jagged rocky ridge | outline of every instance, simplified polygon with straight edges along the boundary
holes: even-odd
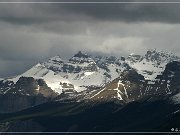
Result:
[[[113,56],[106,57],[98,56],[91,56],[81,52],[79,52],[70,59],[66,61],[61,59],[60,56],[56,56],[36,65],[26,72],[14,78],[8,79],[4,79],[0,81],[0,100],[2,101],[0,107],[1,112],[9,112],[18,111],[33,106],[54,100],[54,101],[69,102],[76,102],[87,101],[98,102],[117,101],[122,104],[126,104],[130,102],[138,100],[142,98],[153,96],[165,96],[169,97],[175,95],[178,97],[179,89],[179,77],[180,71],[179,58],[171,53],[154,50],[149,50],[144,56],[132,54],[127,58],[122,57],[119,59]]]

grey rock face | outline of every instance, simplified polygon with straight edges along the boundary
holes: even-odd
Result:
[[[17,82],[16,84],[10,81],[11,82],[6,81],[5,84],[2,80],[0,83],[0,87],[1,91],[0,96],[0,113],[6,113],[18,111],[24,109],[40,104],[50,101],[58,95],[58,94],[49,88],[44,81],[40,79],[38,80],[35,79],[31,77],[21,77]],[[4,87],[7,86],[9,87]]]

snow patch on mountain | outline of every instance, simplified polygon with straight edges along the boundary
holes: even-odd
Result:
[[[101,92],[105,90],[105,88],[104,88],[98,92],[91,97],[89,98],[91,99],[95,97],[101,93]]]
[[[156,76],[162,74],[162,73],[165,69],[166,64],[172,61],[179,61],[180,59],[180,58],[176,56],[170,52],[158,51],[155,49],[153,50],[148,50],[146,54],[144,56],[138,55],[137,55],[133,53],[130,55],[129,56],[126,61],[129,65],[131,67],[135,69],[136,69],[137,72],[145,77],[146,80],[155,80]]]
[[[123,100],[122,96],[120,95],[123,94],[119,89],[119,88],[121,84],[124,88],[124,83],[123,85],[122,80],[121,82],[119,79],[118,84],[116,89],[113,89],[117,91],[117,96],[119,100]]]
[[[143,60],[136,63],[130,63],[128,62],[131,67],[135,69],[136,69],[139,74],[143,75],[146,80],[154,80],[157,76],[158,75],[159,75],[164,71],[165,67],[165,65],[168,63],[162,63],[161,66],[156,66],[155,63],[151,62],[153,61],[148,61],[145,59],[143,59]]]

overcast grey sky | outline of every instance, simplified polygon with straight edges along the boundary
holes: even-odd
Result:
[[[1,4],[0,5],[0,77],[5,77],[19,74],[28,69],[39,61],[41,61],[46,58],[59,54],[61,57],[66,58],[70,57],[79,50],[96,53],[120,56],[123,55],[127,56],[129,53],[134,52],[138,54],[142,54],[146,52],[147,49],[152,49],[156,48],[160,50],[171,51],[180,56],[180,46],[179,48],[180,40],[180,4],[149,4],[145,3],[141,4],[119,4],[64,4]]]

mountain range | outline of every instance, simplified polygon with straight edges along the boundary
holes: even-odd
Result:
[[[64,60],[58,55],[37,64],[24,73],[10,78],[2,78],[0,81],[0,131],[63,131],[67,132],[72,131],[103,131],[107,132],[126,131],[153,131],[180,132],[180,126],[180,97],[180,57],[177,56],[170,52],[154,50],[149,50],[143,55],[131,54],[127,57],[123,57],[118,58],[114,56],[99,56],[89,55],[80,51],[68,60]],[[89,125],[87,125],[85,121],[88,121]],[[47,123],[47,121],[51,122],[54,124]]]

